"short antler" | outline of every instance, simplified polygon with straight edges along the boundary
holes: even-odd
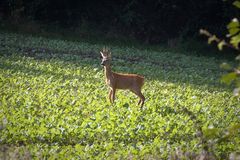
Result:
[[[105,45],[103,48],[103,52],[109,52],[109,50]]]

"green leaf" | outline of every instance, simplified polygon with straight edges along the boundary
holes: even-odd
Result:
[[[240,1],[236,0],[238,1],[234,1],[233,4],[235,6],[238,8],[240,8]]]
[[[223,39],[222,41],[218,43],[218,46],[219,50],[222,50],[224,45],[226,45],[225,41]]]
[[[82,151],[83,147],[79,144],[76,144],[75,146],[75,150],[78,151]]]
[[[229,35],[227,36],[233,36],[239,32],[240,30],[239,28],[229,28]]]
[[[239,22],[235,17],[227,26],[228,29],[235,28],[239,27]]]
[[[240,42],[240,34],[235,35],[234,37],[232,37],[230,42],[234,47],[238,49],[238,46]]]
[[[238,135],[236,134],[240,133],[240,123],[234,123],[236,124],[232,124],[229,128],[228,131],[229,129],[230,135]]]
[[[205,137],[209,139],[216,138],[217,138],[217,137],[219,134],[219,129],[212,126],[207,127],[209,128],[203,128],[203,133]]]
[[[222,76],[221,80],[222,82],[227,84],[228,85],[229,85],[236,79],[237,75],[235,72],[231,72],[231,73],[226,74]]]
[[[220,66],[220,68],[227,70],[233,69],[232,68],[230,65],[226,63],[222,63]]]

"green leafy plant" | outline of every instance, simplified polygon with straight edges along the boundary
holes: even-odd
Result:
[[[119,91],[116,101],[113,105],[109,103],[107,96],[108,90],[104,81],[103,69],[100,64],[99,54],[102,44],[69,41],[30,36],[19,34],[0,32],[0,143],[0,159],[64,159],[66,156],[71,159],[166,159],[177,150],[180,153],[194,157],[201,154],[203,146],[207,146],[216,135],[224,134],[229,137],[232,141],[222,141],[215,144],[215,157],[226,160],[233,151],[239,150],[239,140],[232,135],[237,134],[235,125],[239,120],[236,115],[239,108],[238,103],[228,88],[219,83],[218,79],[222,72],[218,65],[222,59],[186,55],[160,48],[156,50],[127,47],[111,46],[113,59],[113,70],[121,72],[137,73],[145,76],[147,80],[142,91],[147,98],[143,110],[138,109],[136,97],[128,92]],[[211,126],[218,128],[215,135]],[[199,136],[200,128],[204,134]],[[228,131],[220,129],[229,127]],[[204,143],[200,137],[207,139]]]

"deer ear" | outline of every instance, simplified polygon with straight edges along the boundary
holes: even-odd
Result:
[[[100,53],[103,59],[104,56],[105,57],[102,51],[100,51]]]

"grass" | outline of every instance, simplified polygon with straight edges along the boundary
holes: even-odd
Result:
[[[175,152],[176,147],[185,153],[189,153],[194,157],[194,153],[200,153],[204,147],[201,141],[204,137],[209,144],[213,144],[214,152],[218,158],[227,158],[231,152],[239,151],[239,136],[226,142],[218,143],[213,143],[216,138],[215,134],[221,134],[228,128],[239,122],[239,100],[233,97],[231,89],[220,83],[220,77],[224,72],[218,67],[224,59],[214,57],[198,56],[160,48],[154,49],[148,49],[112,44],[108,47],[112,49],[113,63],[113,70],[118,72],[142,74],[147,78],[142,92],[147,99],[142,111],[137,104],[138,98],[127,91],[118,91],[115,104],[110,104],[107,98],[108,89],[104,82],[103,70],[100,64],[99,51],[103,47],[101,43],[92,43],[81,41],[70,41],[3,32],[0,32],[0,120],[0,157],[4,159],[66,159],[127,159],[165,159]],[[198,136],[199,129],[204,132],[204,136]],[[228,64],[234,62],[227,60]]]

